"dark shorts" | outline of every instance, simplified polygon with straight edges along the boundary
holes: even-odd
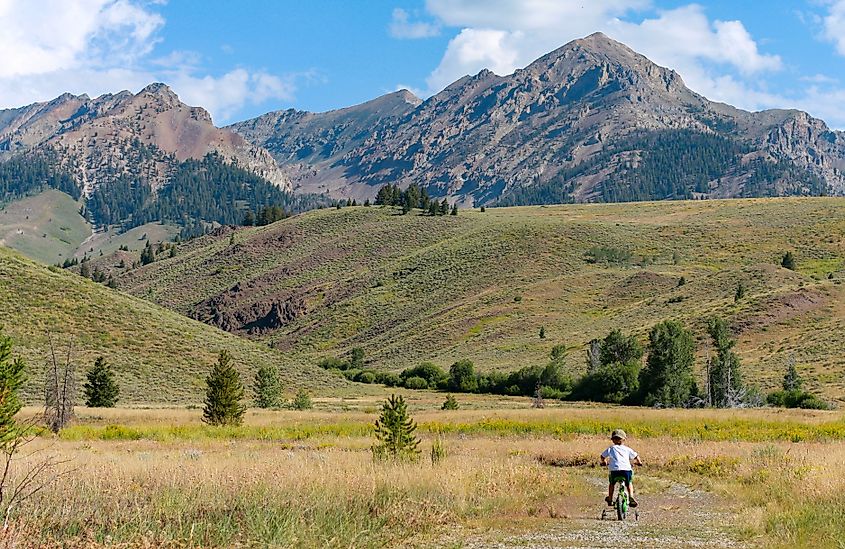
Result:
[[[623,480],[625,482],[626,486],[631,484],[633,473],[630,469],[626,471],[611,471],[609,474],[609,482],[612,484],[619,479]]]

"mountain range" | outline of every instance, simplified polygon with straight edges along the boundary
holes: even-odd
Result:
[[[383,184],[418,185],[435,197],[466,206],[795,195],[845,194],[845,135],[800,110],[772,110],[754,113],[710,101],[688,89],[678,73],[659,66],[620,43],[598,33],[559,48],[509,75],[499,76],[487,70],[462,78],[424,101],[404,89],[349,108],[322,113],[288,110],[273,112],[223,128],[216,128],[205,109],[185,105],[165,84],[152,84],[137,94],[123,92],[92,98],[67,94],[48,102],[0,111],[0,179],[0,199],[8,201],[49,185],[84,198],[91,204],[85,214],[96,225],[129,228],[154,220],[177,223],[238,223],[245,210],[275,205],[298,211],[339,199],[372,199]],[[215,187],[218,180],[229,182],[225,190]],[[291,193],[310,197],[298,201]]]

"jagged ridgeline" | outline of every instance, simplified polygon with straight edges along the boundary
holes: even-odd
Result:
[[[173,158],[167,184],[154,193],[151,183],[139,175],[121,174],[98,186],[88,201],[88,209],[94,221],[106,225],[120,225],[124,230],[154,221],[168,221],[184,225],[201,221],[225,224],[240,224],[247,211],[256,211],[266,207],[280,207],[289,212],[296,213],[326,204],[328,199],[315,195],[294,195],[273,185],[263,178],[240,166],[237,161],[227,162],[218,153],[210,153],[201,159],[177,162]],[[137,150],[152,147],[140,146]]]

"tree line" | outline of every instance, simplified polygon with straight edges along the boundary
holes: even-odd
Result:
[[[378,190],[375,200],[376,205],[401,207],[404,215],[415,209],[419,209],[431,216],[452,215],[458,215],[457,203],[451,206],[445,197],[439,202],[429,196],[427,189],[412,182],[404,191],[397,185],[386,184]]]
[[[471,361],[465,359],[454,362],[448,371],[430,362],[424,362],[397,373],[372,370],[365,366],[364,351],[360,348],[353,349],[348,358],[323,358],[317,364],[352,381],[421,390],[427,389],[463,393],[481,393],[659,407],[750,407],[765,404],[794,407],[825,408],[826,404],[816,396],[805,391],[793,364],[786,376],[783,389],[765,397],[758,389],[745,383],[739,357],[734,350],[736,343],[725,320],[717,317],[709,321],[707,329],[713,351],[705,366],[703,387],[697,383],[694,370],[696,346],[693,334],[678,321],[664,321],[652,327],[645,347],[633,336],[614,329],[604,338],[591,341],[586,352],[586,372],[577,378],[566,371],[567,348],[563,345],[555,345],[546,364],[525,367],[512,372],[478,372]]]

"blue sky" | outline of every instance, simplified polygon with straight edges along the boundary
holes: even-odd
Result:
[[[845,128],[845,0],[710,1],[694,3],[676,0],[349,0],[274,1],[168,0],[0,0],[0,107],[11,107],[51,98],[65,91],[95,95],[127,89],[136,91],[154,79],[168,82],[186,102],[208,108],[219,125],[277,109],[292,108],[321,111],[355,104],[405,86],[426,97],[462,75],[487,67],[502,75],[571,40],[600,30],[622,41],[661,64],[678,70],[691,88],[709,97],[752,110],[789,106],[807,110],[838,128]]]

